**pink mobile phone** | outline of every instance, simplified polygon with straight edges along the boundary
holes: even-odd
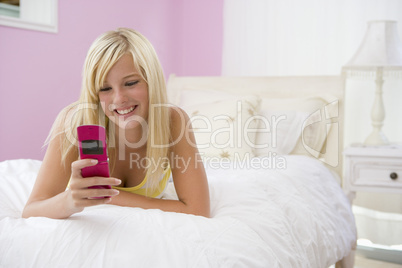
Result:
[[[83,177],[91,177],[95,176],[106,177],[110,177],[109,171],[107,151],[106,140],[106,132],[104,127],[97,125],[84,125],[77,127],[77,132],[79,144],[79,151],[81,159],[97,159],[98,163],[96,165],[83,168],[81,171]],[[95,189],[111,189],[111,185],[101,185],[97,186],[88,187]]]

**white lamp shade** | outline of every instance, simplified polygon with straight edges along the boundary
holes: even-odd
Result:
[[[402,44],[398,34],[396,21],[368,21],[367,30],[363,40],[358,50],[348,63],[343,68],[356,70],[369,69],[379,67],[394,69],[402,68]]]

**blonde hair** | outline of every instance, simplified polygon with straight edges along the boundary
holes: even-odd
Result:
[[[98,93],[103,84],[110,69],[122,56],[128,53],[132,55],[135,66],[148,86],[149,109],[148,114],[147,135],[147,151],[146,155],[148,162],[146,173],[149,192],[148,196],[157,189],[159,180],[166,168],[168,156],[168,146],[170,139],[170,118],[167,103],[166,86],[162,68],[152,44],[142,35],[136,31],[126,28],[119,28],[114,31],[110,31],[103,34],[94,41],[89,50],[84,65],[81,95],[78,101],[68,106],[61,112],[51,130],[48,140],[56,134],[64,133],[61,151],[63,164],[68,154],[77,149],[76,132],[77,127],[83,124],[98,124],[106,127],[109,158],[113,164],[116,158],[115,144],[116,146],[114,127],[109,127],[109,121],[102,110],[99,100]],[[60,130],[57,129],[63,124]]]

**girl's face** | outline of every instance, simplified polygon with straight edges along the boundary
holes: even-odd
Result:
[[[99,92],[99,97],[103,111],[109,119],[119,127],[119,128],[127,130],[136,128],[147,121],[148,115],[149,100],[148,95],[148,85],[142,78],[140,74],[134,65],[133,59],[131,54],[124,54],[112,67],[107,75],[103,86]]]

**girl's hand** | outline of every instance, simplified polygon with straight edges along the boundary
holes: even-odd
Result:
[[[83,178],[81,174],[81,169],[85,167],[92,166],[97,164],[97,160],[87,159],[79,160],[73,162],[71,166],[72,171],[70,181],[67,198],[68,200],[68,209],[72,211],[72,213],[81,212],[85,207],[92,206],[109,203],[112,197],[118,195],[119,191],[115,189],[89,189],[88,187],[94,186],[105,185],[111,185],[116,186],[120,184],[121,180],[115,178],[97,177],[91,177]],[[98,198],[103,197],[105,198]]]

